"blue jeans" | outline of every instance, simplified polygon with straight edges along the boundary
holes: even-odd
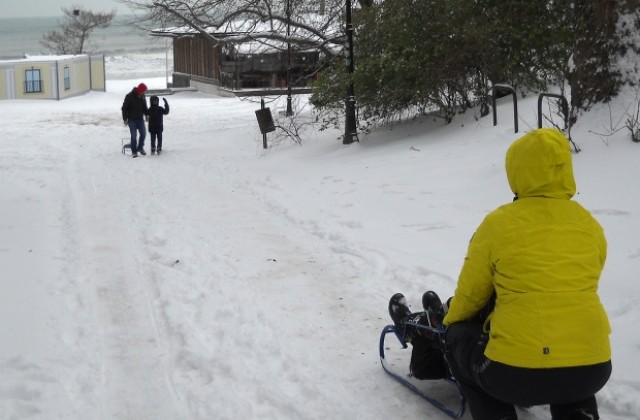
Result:
[[[143,149],[146,136],[146,131],[144,119],[143,117],[135,119],[128,119],[128,125],[130,130],[131,136],[131,149],[132,153],[136,153],[140,150]],[[137,132],[139,132],[139,141],[136,140]]]

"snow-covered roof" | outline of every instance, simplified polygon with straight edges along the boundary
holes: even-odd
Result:
[[[202,29],[212,36],[223,37],[228,37],[237,35],[241,35],[265,33],[286,33],[287,26],[286,22],[273,20],[265,21],[250,19],[236,20],[226,22],[218,26],[213,25],[209,26],[203,26]],[[190,25],[179,26],[153,29],[150,35],[157,36],[164,36],[175,37],[192,35],[196,35],[201,32]],[[306,13],[292,17],[292,22],[301,22],[310,27],[319,28],[326,25],[326,16],[316,13]],[[303,31],[295,26],[291,26],[291,34]]]
[[[301,39],[318,40],[318,36],[311,32],[296,25],[288,26],[286,22],[273,20],[265,21],[246,19],[227,22],[219,26],[209,26],[200,28],[215,39],[224,39],[226,42],[236,44],[237,51],[242,54],[261,54],[286,50],[287,42],[280,39],[269,39],[275,35],[285,36],[288,30],[292,39]],[[324,33],[337,32],[341,29],[337,27],[326,28],[326,16],[316,13],[305,13],[294,17],[292,21],[300,22],[311,28],[318,28],[318,31]],[[179,38],[186,36],[195,36],[202,33],[193,27],[185,25],[151,30],[151,36]],[[253,40],[247,41],[246,36],[250,36]]]
[[[0,64],[11,63],[39,62],[52,62],[59,61],[68,60],[76,58],[89,57],[85,53],[80,55],[26,55],[22,58],[11,59],[5,60],[0,60]]]

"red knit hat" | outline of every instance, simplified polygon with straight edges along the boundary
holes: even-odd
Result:
[[[143,94],[147,91],[147,87],[144,83],[140,83],[136,88],[136,92],[138,95],[142,95]]]

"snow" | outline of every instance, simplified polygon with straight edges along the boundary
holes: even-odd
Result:
[[[80,55],[29,55],[25,54],[24,58],[20,59],[0,60],[0,65],[11,63],[18,63],[41,62],[45,62],[61,60],[67,60],[72,59],[78,57],[90,57],[84,54]]]
[[[448,418],[387,376],[380,367],[378,341],[382,328],[390,322],[386,306],[391,295],[400,290],[419,311],[421,294],[430,288],[446,298],[453,292],[469,239],[485,214],[512,199],[504,171],[504,155],[510,143],[537,124],[537,97],[519,100],[520,133],[514,133],[510,97],[499,100],[497,127],[489,116],[476,121],[472,113],[459,116],[449,125],[426,119],[372,132],[358,143],[343,147],[336,131],[308,131],[301,145],[279,141],[273,133],[268,135],[269,149],[264,150],[255,115],[259,102],[184,92],[167,97],[172,111],[165,119],[164,155],[132,158],[119,150],[129,131],[121,122],[120,108],[124,95],[142,80],[152,89],[166,87],[160,56],[151,61],[157,67],[133,66],[133,57],[107,61],[107,90],[59,101],[18,100],[0,101],[0,261],[2,272],[0,286],[0,419],[333,419]],[[572,134],[582,152],[573,155],[580,201],[603,224],[609,242],[609,255],[599,291],[611,320],[614,373],[599,397],[602,419],[636,419],[640,410],[639,320],[640,316],[640,230],[639,147],[624,129],[608,136],[636,96],[629,91],[610,106],[601,106],[583,118]],[[521,412],[521,419],[549,419],[546,407]],[[268,103],[276,117],[284,100]],[[392,339],[387,347],[401,349]]]

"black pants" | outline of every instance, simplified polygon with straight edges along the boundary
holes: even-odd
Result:
[[[436,337],[415,336],[412,341],[412,351],[410,363],[410,371],[413,377],[420,380],[433,379],[442,379],[450,377],[449,370],[445,360],[443,351]]]
[[[151,146],[152,150],[161,150],[162,148],[162,132],[150,132],[151,142]],[[157,138],[157,149],[156,146],[156,136]]]
[[[516,420],[515,406],[550,405],[553,420],[562,420],[575,410],[582,410],[592,415],[595,420],[599,419],[595,393],[605,385],[611,373],[611,362],[585,366],[562,368],[534,369],[514,367],[487,359],[484,354],[488,338],[480,323],[471,321],[455,323],[447,329],[446,338],[447,347],[446,354],[452,372],[460,384],[467,399],[470,411],[474,420]]]

